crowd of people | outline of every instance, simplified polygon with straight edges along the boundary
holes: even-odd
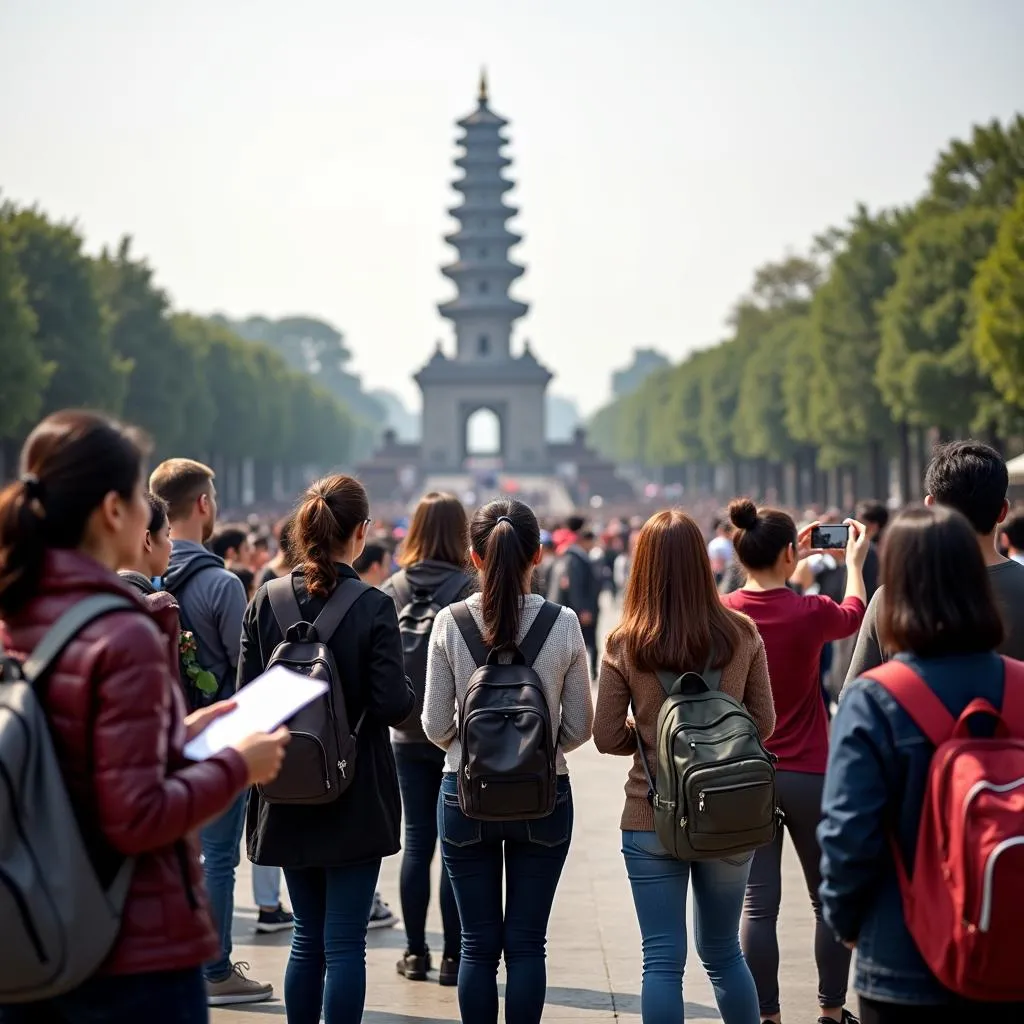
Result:
[[[628,758],[619,840],[643,946],[641,1013],[645,1024],[682,1024],[688,893],[693,892],[696,947],[726,1024],[781,1022],[778,926],[784,837],[788,832],[803,871],[813,915],[820,1022],[1024,1021],[1024,989],[1014,960],[1017,899],[1024,894],[1024,842],[1011,823],[1024,817],[1024,607],[1024,513],[1009,511],[1006,463],[986,444],[960,441],[937,449],[926,475],[927,502],[890,517],[886,506],[867,502],[845,520],[845,545],[815,548],[817,518],[736,499],[714,525],[676,508],[639,521],[543,523],[524,501],[501,497],[469,513],[454,495],[427,494],[408,521],[378,525],[359,481],[337,474],[315,481],[281,522],[219,525],[214,472],[192,459],[168,459],[146,477],[147,439],[98,413],[64,412],[46,418],[24,443],[20,478],[0,493],[0,615],[4,650],[0,754],[8,801],[0,804],[0,906],[11,913],[0,939],[1,1024],[199,1024],[211,1007],[267,1000],[274,990],[231,956],[235,877],[243,842],[252,865],[257,931],[293,931],[283,991],[288,1024],[355,1024],[364,1016],[366,930],[398,922],[377,888],[382,859],[402,852],[399,900],[407,944],[395,967],[406,980],[455,986],[463,1022],[497,1024],[499,965],[506,965],[505,1021],[535,1024],[545,1011],[547,924],[574,834],[569,754],[592,739],[600,753]],[[44,906],[46,857],[9,766],[24,755],[21,729],[58,768],[50,777],[52,800],[66,793],[89,868],[119,920],[107,944],[67,907]],[[286,725],[194,762],[185,745],[234,708],[236,693],[280,664],[323,681],[325,693]],[[951,785],[934,780],[968,746],[975,783],[964,805],[957,850],[928,830]],[[439,847],[443,949],[427,947],[432,865]],[[621,618],[600,650],[602,592],[621,598]],[[58,947],[71,934],[90,948],[75,974]],[[46,727],[32,735],[24,702],[35,700]],[[859,1016],[847,1005],[852,950]],[[921,890],[941,854],[938,893]]]

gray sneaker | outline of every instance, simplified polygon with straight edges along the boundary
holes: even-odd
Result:
[[[269,984],[263,984],[247,978],[244,973],[250,969],[249,963],[244,961],[233,964],[228,978],[215,982],[206,980],[208,1006],[222,1006],[263,1002],[273,998],[273,987]]]

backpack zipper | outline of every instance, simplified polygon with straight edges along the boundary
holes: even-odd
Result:
[[[1024,845],[1024,835],[1019,835],[1004,840],[996,846],[987,859],[983,877],[983,894],[977,929],[982,932],[988,932],[991,922],[994,880],[994,872],[998,858],[1006,851],[1017,846]]]
[[[747,783],[740,783],[721,786],[710,787],[705,790],[700,790],[698,796],[698,811],[702,813],[705,809],[705,801],[708,794],[717,793],[722,793],[770,785],[769,780],[758,780]]]

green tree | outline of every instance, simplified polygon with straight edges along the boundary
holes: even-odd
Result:
[[[989,374],[996,389],[1005,401],[1024,410],[1024,182],[1019,189],[1016,205],[1005,213],[1000,224],[996,243],[980,266],[973,282],[973,294],[976,312],[976,324],[973,338],[974,350],[983,369]]]

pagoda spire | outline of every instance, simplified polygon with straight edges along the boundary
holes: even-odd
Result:
[[[478,100],[481,106],[486,106],[489,100],[487,73],[486,67],[482,67],[480,75]]]

